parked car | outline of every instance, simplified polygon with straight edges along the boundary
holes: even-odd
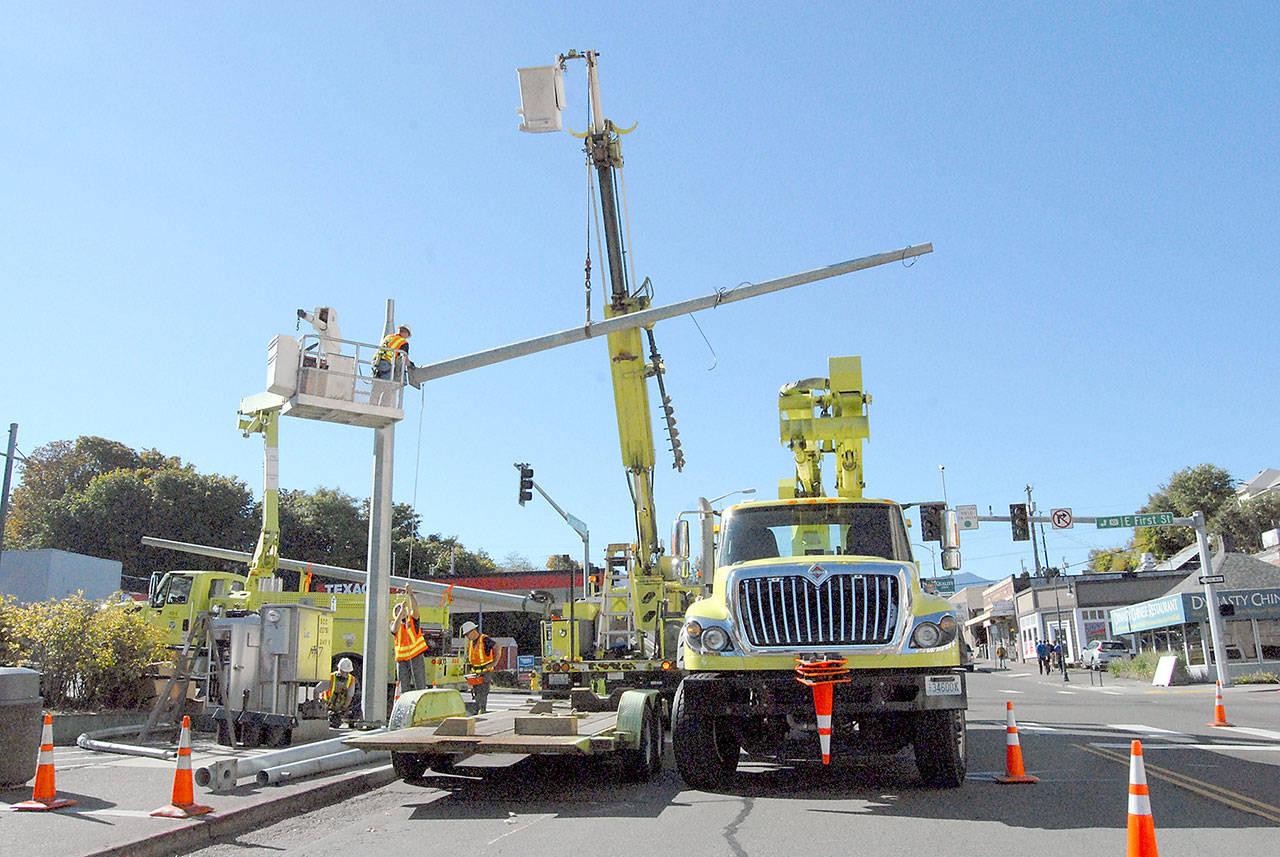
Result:
[[[960,663],[961,667],[968,671],[973,672],[975,668],[973,652],[970,646],[965,641],[961,640],[960,646],[961,650],[960,655]]]
[[[1104,669],[1110,661],[1120,659],[1127,659],[1132,656],[1126,643],[1119,640],[1092,640],[1082,653],[1081,662],[1085,668],[1097,670]]]

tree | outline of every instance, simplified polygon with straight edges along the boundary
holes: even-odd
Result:
[[[1088,567],[1090,572],[1101,573],[1127,571],[1137,567],[1137,563],[1133,551],[1127,548],[1114,548],[1112,549],[1094,549],[1089,551]]]
[[[1244,502],[1230,501],[1222,505],[1209,522],[1210,530],[1222,535],[1229,550],[1251,553],[1262,550],[1261,533],[1280,526],[1280,493],[1267,493]]]
[[[140,458],[136,452],[123,444],[98,437],[83,436],[73,441],[57,441],[37,447],[22,464],[21,481],[12,492],[9,520],[6,527],[6,543],[17,549],[38,549],[47,546],[47,524],[52,506],[67,497],[83,492],[95,477],[117,470],[131,470],[140,466]]]
[[[511,552],[505,557],[502,568],[506,572],[526,572],[537,571],[532,564],[526,557],[516,552]]]
[[[1197,510],[1204,512],[1211,520],[1225,504],[1235,502],[1234,483],[1228,471],[1208,463],[1178,471],[1150,497],[1141,512],[1170,512],[1180,517],[1189,517]],[[1158,560],[1167,558],[1195,541],[1194,529],[1186,527],[1144,527],[1136,529],[1133,545],[1138,553],[1150,551]]]

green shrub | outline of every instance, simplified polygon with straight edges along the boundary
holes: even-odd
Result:
[[[1241,684],[1280,684],[1280,674],[1272,672],[1259,671],[1251,674],[1239,677],[1235,680]]]
[[[1110,661],[1108,665],[1108,670],[1113,676],[1143,679],[1153,679],[1160,659],[1173,653],[1166,651],[1154,651],[1148,650],[1142,652],[1130,659],[1118,659]],[[1184,670],[1187,666],[1182,656],[1178,655],[1178,660]]]
[[[11,609],[17,658],[42,671],[41,690],[47,708],[85,710],[139,707],[154,693],[142,677],[148,664],[168,657],[161,632],[148,624],[143,614],[126,604],[101,605],[77,595]]]
[[[19,648],[17,636],[17,610],[12,596],[0,595],[0,666],[16,666],[19,658]]]

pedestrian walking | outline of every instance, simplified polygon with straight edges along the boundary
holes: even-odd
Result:
[[[997,664],[997,669],[1007,669],[1006,658],[1007,653],[1005,645],[1001,644],[997,646],[995,651]]]
[[[1038,664],[1039,673],[1043,675],[1050,673],[1050,665],[1049,661],[1050,649],[1049,645],[1042,639],[1035,648]]]

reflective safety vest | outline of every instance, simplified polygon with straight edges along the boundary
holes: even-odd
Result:
[[[497,657],[487,636],[480,633],[474,641],[468,641],[467,650],[467,660],[474,672],[484,672],[493,669]],[[489,650],[485,652],[486,644],[488,644]]]
[[[381,349],[377,352],[376,359],[380,361],[384,360],[389,362],[394,360],[396,353],[402,352],[407,354],[408,348],[408,343],[407,339],[396,332],[385,337],[381,343]]]
[[[330,684],[327,695],[327,699],[334,699],[336,690],[341,687],[345,695],[349,695],[354,685],[354,675],[347,674],[344,681],[340,685],[338,680],[342,677],[342,673],[336,671],[331,674]]]
[[[410,619],[400,621],[395,635],[394,648],[396,661],[407,661],[418,655],[427,651],[428,645],[415,620]]]

